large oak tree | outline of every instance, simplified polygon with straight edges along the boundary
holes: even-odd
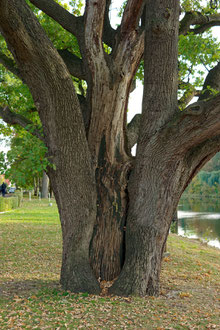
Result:
[[[220,95],[211,93],[220,90],[220,63],[209,72],[198,102],[185,108],[185,104],[198,92],[185,81],[179,81],[178,68],[178,35],[196,35],[220,23],[220,15],[212,10],[208,13],[189,11],[183,15],[179,26],[180,5],[178,0],[127,0],[120,25],[116,30],[110,26],[109,15],[111,0],[87,0],[84,15],[76,17],[53,0],[31,0],[30,3],[48,15],[77,39],[80,51],[78,56],[66,49],[56,49],[25,0],[0,0],[0,28],[13,58],[8,53],[0,52],[0,62],[18,77],[29,87],[43,127],[43,136],[32,127],[31,132],[44,141],[48,149],[47,157],[52,166],[48,166],[48,172],[60,214],[63,238],[63,250],[61,276],[61,283],[64,288],[77,292],[84,291],[95,293],[100,292],[98,278],[109,280],[119,276],[110,291],[117,294],[156,295],[159,291],[159,279],[162,256],[172,218],[181,194],[198,171],[220,148]],[[127,124],[126,116],[128,99],[134,77],[142,58],[144,62],[144,93],[142,114]],[[31,126],[30,120],[5,106],[0,108],[1,117],[10,124],[18,124],[27,128]],[[77,95],[72,76],[87,82],[86,94]],[[177,96],[178,87],[187,90],[180,100],[182,112],[179,107]],[[131,147],[137,142],[137,157],[131,157]]]

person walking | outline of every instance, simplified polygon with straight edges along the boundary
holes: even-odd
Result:
[[[6,191],[6,185],[4,181],[1,186],[1,188],[2,196],[5,197]]]

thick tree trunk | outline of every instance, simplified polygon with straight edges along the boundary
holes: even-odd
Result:
[[[61,283],[64,288],[77,292],[82,291],[99,293],[99,285],[93,273],[89,263],[89,247],[96,215],[96,191],[94,170],[92,166],[91,155],[89,150],[81,111],[71,77],[66,66],[25,1],[13,1],[0,1],[0,12],[1,32],[5,37],[24,79],[29,86],[42,123],[45,142],[48,149],[48,159],[54,167],[49,167],[48,173],[59,210],[63,239],[63,249],[61,279]]]
[[[172,218],[182,190],[181,177],[184,166],[181,161],[181,156],[176,154],[177,146],[171,144],[169,127],[166,132],[163,137],[159,132],[165,126],[178,110],[177,105],[177,54],[179,2],[175,0],[156,0],[152,2],[146,2],[145,52],[145,78],[142,120],[137,148],[137,154],[134,167],[134,171],[131,175],[128,186],[129,194],[129,207],[126,232],[126,257],[124,266],[118,279],[110,290],[114,293],[125,295],[157,295],[159,291],[159,277],[162,257]]]
[[[49,175],[56,201],[57,201],[60,217],[62,230],[63,244],[61,278],[60,282],[63,288],[75,292],[80,292],[99,293],[100,289],[99,284],[91,268],[89,258],[89,246],[92,235],[96,213],[96,197],[95,186],[91,169],[85,158],[83,160],[78,156],[79,164],[73,163],[63,164],[62,160],[56,162],[56,170],[49,169]],[[71,177],[75,178],[70,181],[70,177],[73,171],[77,174]],[[87,169],[85,172],[84,165]]]
[[[128,200],[127,183],[131,167],[132,158],[127,155],[125,143],[125,121],[126,123],[125,109],[127,105],[131,76],[112,83],[109,71],[103,70],[102,74],[96,80],[98,85],[94,85],[93,94],[97,96],[92,98],[93,106],[93,114],[91,118],[89,135],[88,137],[90,150],[94,158],[96,171],[97,203],[97,213],[93,236],[90,247],[90,261],[96,277],[102,280],[111,280],[118,276],[122,268],[124,262],[125,252],[125,240],[124,229],[126,220]]]
[[[125,230],[127,213],[128,201],[127,181],[130,170],[130,163],[125,164],[125,165],[117,163],[113,165],[104,160],[99,159],[100,163],[96,171],[97,193],[97,216],[90,248],[90,259],[96,277],[102,280],[111,280],[115,278],[119,275],[123,265],[125,256]]]
[[[137,164],[134,171],[131,175],[129,182],[129,212],[126,229],[126,257],[125,264],[119,277],[115,284],[111,289],[111,292],[121,295],[128,295],[132,294],[137,295],[159,295],[159,278],[162,258],[170,226],[177,204],[182,192],[184,179],[180,175],[184,173],[184,164],[176,159],[169,161],[169,153],[165,154],[162,151],[164,146],[158,146],[157,153],[155,148],[148,152],[149,162],[143,166],[141,162]],[[147,184],[139,184],[144,181]]]

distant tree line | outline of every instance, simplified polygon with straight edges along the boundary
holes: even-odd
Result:
[[[216,197],[220,197],[220,153],[217,153],[216,156],[211,159],[203,169],[203,170],[198,173],[194,178],[191,183],[187,188],[185,191],[185,194],[195,194],[203,196]]]

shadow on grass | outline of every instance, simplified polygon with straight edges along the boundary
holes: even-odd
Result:
[[[1,282],[0,289],[0,298],[13,298],[14,296],[18,296],[21,298],[25,298],[34,294],[35,294],[40,291],[49,290],[54,290],[52,289],[59,290],[60,286],[59,281],[51,280],[47,280],[47,281],[39,279],[35,279],[37,280],[32,280],[14,281],[14,280],[2,283]]]

